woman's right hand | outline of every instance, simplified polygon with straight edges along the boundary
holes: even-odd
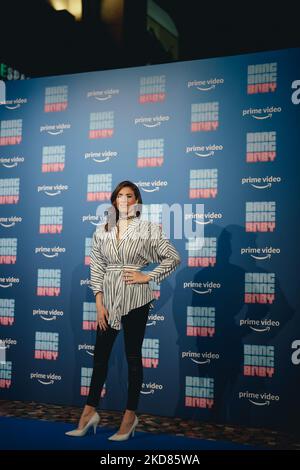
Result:
[[[97,325],[99,326],[100,330],[106,330],[108,327],[108,319],[109,315],[107,309],[104,307],[103,302],[103,292],[98,292],[96,295],[96,301],[97,321]]]
[[[98,307],[97,308],[97,323],[100,329],[101,330],[105,331],[108,327],[108,319],[109,315],[107,309],[102,305]]]

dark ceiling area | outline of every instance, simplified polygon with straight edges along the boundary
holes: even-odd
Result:
[[[236,6],[227,2],[217,3],[197,1],[155,0],[160,9],[167,13],[175,25],[178,33],[178,50],[176,58],[167,51],[165,46],[152,30],[147,25],[147,0],[123,0],[122,31],[118,38],[101,18],[99,12],[101,0],[82,0],[82,18],[79,22],[67,10],[57,11],[51,6],[51,2],[44,0],[10,0],[1,2],[1,38],[0,61],[5,63],[19,70],[27,76],[34,77],[48,75],[54,75],[161,63],[176,60],[189,60],[300,46],[300,18],[297,3],[289,5],[287,1],[279,7],[274,3],[256,2],[242,2]]]

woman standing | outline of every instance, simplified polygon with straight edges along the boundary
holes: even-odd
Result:
[[[109,357],[115,340],[122,326],[124,330],[125,349],[128,366],[128,396],[126,408],[119,431],[108,439],[117,441],[126,440],[133,434],[138,421],[135,412],[137,408],[143,379],[142,347],[148,315],[155,297],[149,285],[149,281],[153,280],[159,283],[174,271],[181,260],[178,252],[166,237],[158,224],[141,220],[142,199],[138,187],[130,181],[122,181],[113,191],[111,197],[112,208],[107,223],[100,226],[94,233],[90,259],[91,285],[96,300],[97,320],[97,335],[94,353],[94,363],[88,398],[77,428],[65,434],[75,436],[83,436],[92,425],[95,431],[100,418],[96,410],[107,374]],[[153,262],[160,263],[154,270],[146,274],[139,269]]]

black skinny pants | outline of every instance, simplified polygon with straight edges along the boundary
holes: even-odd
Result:
[[[126,315],[121,317],[121,321],[123,326],[124,332],[125,349],[128,367],[128,393],[126,409],[135,411],[137,409],[143,378],[142,351],[142,347],[150,306],[150,302],[142,306],[131,310]],[[94,362],[88,398],[86,404],[97,408],[99,402],[102,389],[107,376],[109,359],[112,348],[119,331],[108,326],[107,330],[100,330],[98,325],[94,356]]]

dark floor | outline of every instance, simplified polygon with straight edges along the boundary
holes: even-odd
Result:
[[[220,440],[252,445],[267,447],[271,449],[292,450],[300,450],[300,438],[272,430],[259,428],[248,428],[242,426],[206,423],[178,418],[171,418],[138,413],[139,421],[138,430],[151,433],[166,433],[181,436],[211,440]],[[43,420],[68,422],[77,424],[81,412],[81,408],[76,407],[30,402],[0,400],[0,416],[30,418]],[[107,426],[111,428],[118,427],[122,416],[122,412],[101,410],[101,426]]]

